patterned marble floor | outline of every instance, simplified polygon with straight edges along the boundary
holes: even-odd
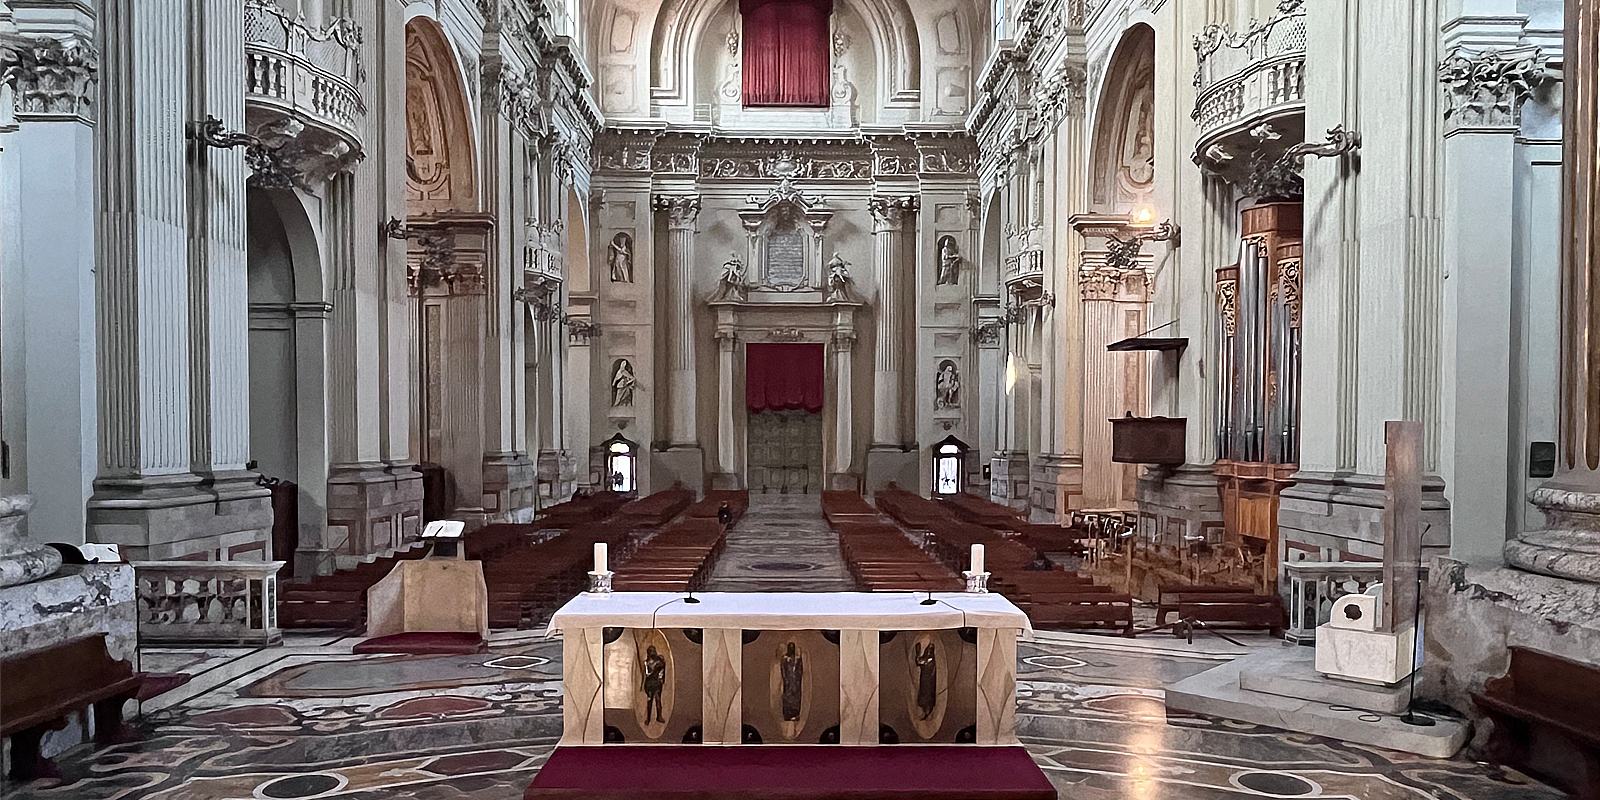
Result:
[[[237,651],[150,649],[142,654],[145,669],[180,669],[195,674],[194,681],[145,705],[141,741],[100,749],[79,747],[60,758],[68,783],[0,784],[0,795],[10,800],[226,800],[238,798],[417,798],[421,800],[516,800],[549,753],[560,732],[559,643],[532,632],[496,634],[490,653],[470,656],[362,656],[349,653],[357,639],[296,635],[279,648]],[[1038,641],[1019,646],[1019,734],[1066,800],[1254,800],[1262,798],[1342,798],[1349,800],[1557,800],[1560,794],[1511,773],[1463,759],[1433,760],[1256,726],[1165,711],[1162,688],[1237,655],[1239,649],[1214,641],[1187,645],[1164,636],[1132,641],[1088,635],[1041,633]],[[1261,637],[1249,637],[1247,650],[1277,645]]]
[[[531,631],[495,633],[489,653],[469,656],[365,656],[350,653],[357,640],[337,634],[293,633],[281,647],[253,650],[145,649],[141,669],[191,673],[193,681],[145,704],[138,741],[100,749],[82,745],[59,757],[66,783],[0,784],[0,796],[10,800],[225,800],[302,798],[456,800],[517,800],[551,751],[561,731],[560,642]],[[1018,734],[1066,800],[1259,800],[1263,798],[1340,798],[1344,800],[1558,800],[1560,794],[1518,775],[1463,758],[1434,760],[1247,724],[1166,710],[1164,687],[1245,653],[1282,645],[1260,634],[1242,635],[1243,648],[1209,636],[1189,644],[1162,634],[1131,640],[1082,634],[1041,633],[1018,649]],[[710,587],[717,590],[838,590],[852,588],[815,497],[759,495],[733,534]]]
[[[749,509],[729,533],[725,548],[706,587],[707,591],[801,591],[816,592],[851,591],[855,589],[839,550],[838,539],[821,515],[820,495],[751,494]]]

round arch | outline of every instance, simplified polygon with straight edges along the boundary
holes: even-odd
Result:
[[[651,76],[652,94],[656,100],[681,104],[691,104],[703,100],[691,96],[694,91],[695,58],[714,18],[727,6],[737,4],[737,0],[666,0],[656,18],[651,40]],[[906,93],[919,90],[921,86],[921,47],[914,15],[904,0],[840,0],[867,23],[874,47],[878,102],[884,104]]]
[[[453,49],[436,21],[420,15],[408,21],[405,28],[406,80],[406,131],[407,203],[409,215],[478,210],[479,197],[470,108]]]
[[[1090,166],[1090,203],[1093,210],[1109,213],[1129,213],[1150,203],[1154,188],[1154,126],[1156,33],[1148,24],[1136,23],[1125,31],[1111,58],[1095,111]]]

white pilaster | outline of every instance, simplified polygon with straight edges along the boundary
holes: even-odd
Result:
[[[693,295],[694,237],[701,205],[698,196],[662,196],[656,197],[655,208],[667,214],[667,263],[670,304],[668,317],[669,323],[668,443],[675,447],[693,447],[698,445],[696,382],[695,378],[696,348]]]

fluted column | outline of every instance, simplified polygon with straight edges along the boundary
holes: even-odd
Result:
[[[669,324],[668,443],[675,447],[690,447],[698,444],[695,377],[696,347],[693,311],[693,241],[701,205],[698,196],[662,196],[655,197],[655,210],[667,213],[667,257],[669,304]]]
[[[899,449],[903,444],[901,419],[902,393],[903,330],[901,297],[908,282],[903,274],[905,224],[907,215],[917,210],[919,203],[915,196],[881,196],[872,198],[868,206],[873,218],[875,279],[878,288],[875,360],[874,407],[872,447],[876,449]]]
[[[852,433],[854,421],[853,404],[853,361],[855,336],[852,330],[836,330],[831,341],[834,358],[834,437],[832,453],[833,461],[830,471],[830,489],[841,489],[847,487],[833,484],[834,479],[845,482],[852,465],[854,445]]]
[[[1546,529],[1524,535],[1506,545],[1505,555],[1512,566],[1558,577],[1600,583],[1600,151],[1600,25],[1600,0],[1567,0],[1563,104],[1562,282],[1560,432],[1557,477],[1535,490],[1531,499],[1546,515]]]
[[[716,337],[718,348],[718,438],[717,472],[725,480],[736,473],[736,461],[734,420],[738,399],[735,384],[735,365],[738,342],[736,333],[730,329],[717,331]]]

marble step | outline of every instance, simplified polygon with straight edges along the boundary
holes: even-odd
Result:
[[[1241,668],[1239,684],[1241,689],[1395,715],[1403,713],[1409,703],[1410,692],[1408,683],[1387,687],[1343,681],[1325,677],[1316,671],[1314,664],[1314,648],[1303,647],[1288,647],[1249,656]]]
[[[1459,751],[1468,738],[1470,726],[1462,720],[1436,718],[1436,725],[1425,727],[1407,725],[1396,715],[1360,710],[1338,695],[1322,695],[1336,698],[1337,702],[1292,697],[1241,688],[1240,676],[1260,655],[1243,657],[1170,685],[1166,691],[1166,707],[1170,709],[1245,722],[1437,758],[1447,758]]]

